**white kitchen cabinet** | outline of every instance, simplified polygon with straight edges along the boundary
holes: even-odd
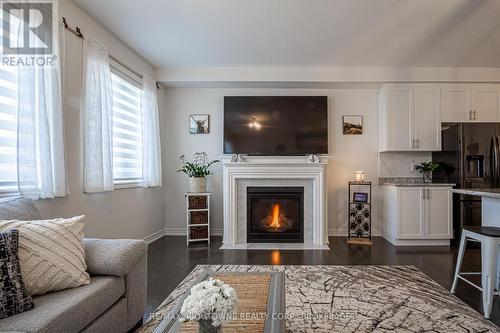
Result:
[[[452,84],[441,87],[440,92],[441,106],[440,104],[442,122],[493,122],[500,121],[500,111],[499,104],[500,94],[499,86],[487,84],[474,84],[470,85],[460,84]]]
[[[453,86],[445,87],[441,88],[440,92],[441,106],[440,105],[441,113],[441,120],[444,122],[464,122],[470,120],[471,116],[469,105],[469,95],[467,87],[459,85],[451,85]]]
[[[499,103],[499,92],[496,86],[474,86],[471,90],[470,95],[472,115],[473,121],[482,122],[490,122],[499,121],[500,119],[498,101]]]
[[[439,100],[440,96],[438,87],[433,85],[387,84],[381,90],[379,96],[379,151],[437,151],[441,149],[440,121]]]
[[[413,187],[406,188],[399,188],[398,195],[398,199],[400,203],[398,207],[398,230],[397,234],[399,239],[420,239],[424,237],[424,226],[425,222],[424,220],[425,216],[424,211],[424,202],[422,194],[422,189]]]
[[[423,210],[426,212],[425,223],[426,237],[433,239],[452,239],[452,221],[451,217],[452,205],[452,195],[449,188],[428,188],[428,191],[426,195],[426,200],[423,202],[428,206]]]
[[[440,187],[438,186],[396,186],[386,185],[382,187],[383,189],[383,203],[382,208],[383,224],[382,229],[383,233],[383,237],[395,245],[449,245],[449,241],[452,237],[452,198],[451,187],[447,186]]]
[[[414,144],[417,150],[437,151],[441,150],[441,127],[439,105],[439,88],[432,86],[422,86],[414,88],[413,96],[413,136],[415,141]]]

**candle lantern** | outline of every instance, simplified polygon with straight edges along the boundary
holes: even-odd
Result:
[[[355,181],[359,182],[363,182],[364,180],[364,176],[365,172],[363,171],[355,171]]]

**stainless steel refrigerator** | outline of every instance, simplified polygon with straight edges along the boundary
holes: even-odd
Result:
[[[439,183],[455,183],[457,188],[483,188],[500,187],[500,123],[455,123],[455,124],[442,124],[442,151],[432,153],[432,160],[441,163],[442,168],[433,173],[433,181]],[[454,194],[453,201],[454,230],[455,242],[459,241],[462,228],[468,225],[481,225],[481,197]]]

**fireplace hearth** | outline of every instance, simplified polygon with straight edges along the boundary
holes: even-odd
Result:
[[[266,242],[285,243],[302,243],[304,240],[304,187],[247,187],[247,243],[262,243]]]

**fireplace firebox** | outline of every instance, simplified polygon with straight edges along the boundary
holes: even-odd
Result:
[[[304,240],[304,187],[247,187],[247,243],[271,242],[282,243],[302,243]]]

